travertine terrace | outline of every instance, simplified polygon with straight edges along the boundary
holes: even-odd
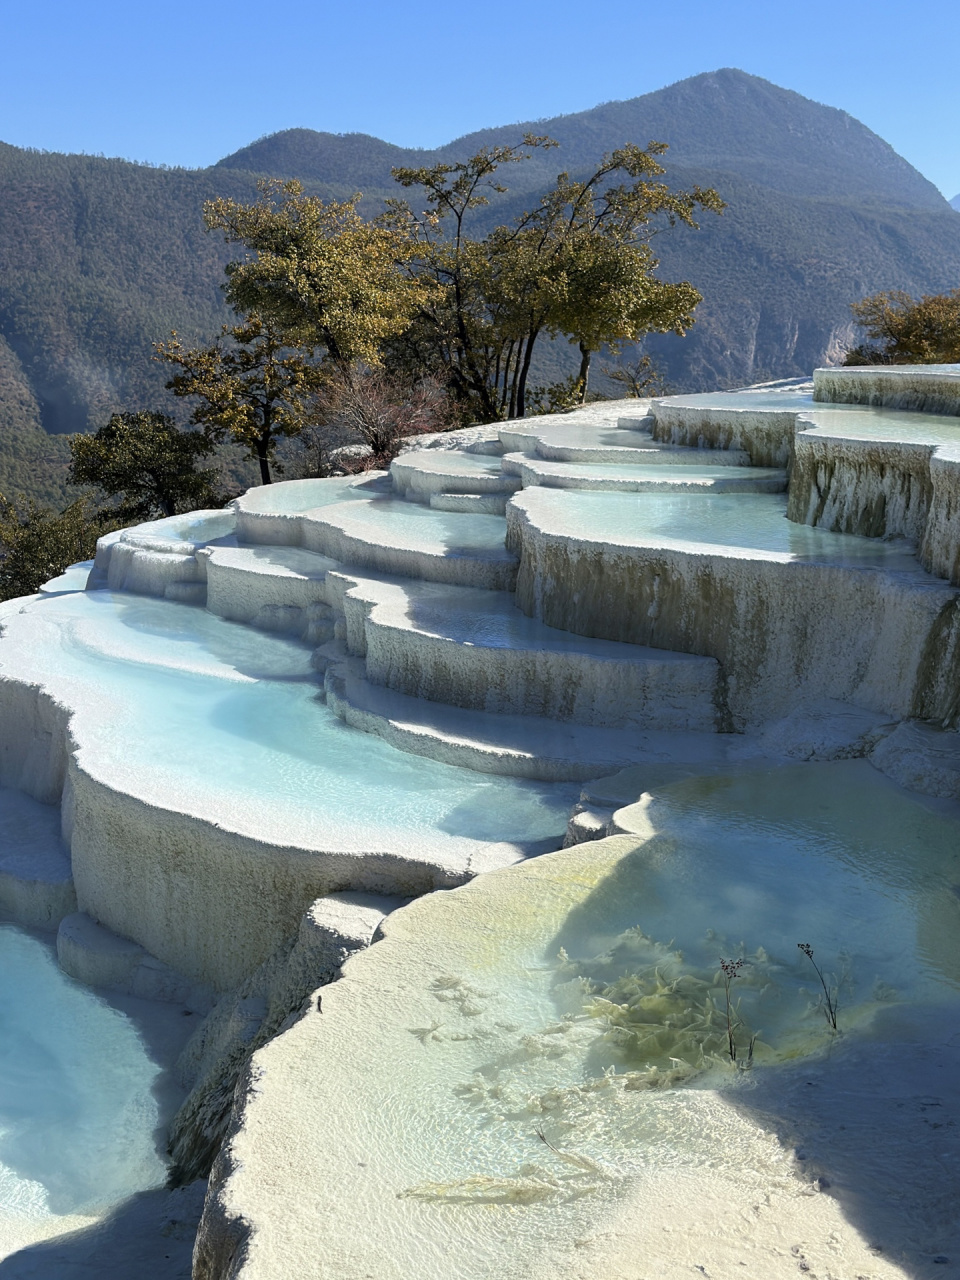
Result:
[[[368,1274],[344,1252],[323,1256],[325,1230],[308,1226],[316,1192],[291,1160],[289,1188],[265,1131],[288,1114],[285,1142],[300,1143],[306,1112],[281,1082],[311,1070],[315,1024],[308,1019],[273,1039],[321,983],[346,973],[330,996],[332,1042],[358,1016],[351,1002],[375,953],[347,961],[384,928],[389,939],[433,928],[427,903],[393,915],[407,901],[490,874],[506,893],[542,865],[525,859],[618,830],[613,815],[657,778],[725,775],[858,757],[883,788],[901,784],[945,803],[960,800],[960,368],[817,371],[813,381],[654,401],[601,402],[573,412],[421,439],[385,472],[253,489],[224,512],[197,512],[103,538],[95,562],[0,610],[0,784],[35,814],[39,837],[0,864],[0,901],[28,924],[60,925],[60,963],[90,983],[184,1004],[208,1015],[180,1064],[189,1095],[172,1134],[179,1176],[205,1173],[225,1132],[235,1082],[241,1081],[197,1249],[197,1277],[353,1278]],[[496,930],[495,889],[477,927]],[[612,800],[598,779],[630,778]],[[533,1262],[510,1275],[539,1278]]]

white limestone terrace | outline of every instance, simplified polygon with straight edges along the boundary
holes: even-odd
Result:
[[[668,465],[659,456],[658,465],[634,464],[580,463],[549,461],[530,453],[508,453],[501,460],[503,471],[518,476],[524,488],[536,485],[553,488],[642,493],[683,492],[783,492],[787,486],[786,472],[782,469],[753,467],[748,465],[726,466],[697,465],[694,459],[681,459],[686,465]]]
[[[786,521],[786,499],[778,495],[665,495],[642,504],[630,495],[531,489],[514,496],[508,507],[508,543],[522,560],[516,593],[519,606],[533,618],[586,635],[716,657],[720,663],[728,728],[744,730],[818,696],[845,699],[896,718],[920,716],[955,725],[960,706],[960,591],[922,571],[908,543],[839,535]]]
[[[588,638],[544,624],[518,611],[511,594],[413,581],[360,578],[345,571],[337,576],[344,586],[345,639],[350,652],[364,659],[368,679],[374,684],[435,702],[487,712],[548,717],[556,721],[598,726],[701,731],[715,728],[716,663],[712,659]]]
[[[888,406],[914,411],[960,415],[960,364],[942,365],[881,365],[817,369],[814,374],[814,400],[818,402],[882,406]]]
[[[640,760],[650,765],[678,766],[696,762],[706,767],[727,767],[764,753],[756,741],[736,735],[721,735],[713,731],[590,726],[528,714],[486,713],[403,694],[370,682],[363,661],[340,652],[321,652],[318,656],[325,669],[325,693],[328,707],[349,725],[379,737],[400,750],[480,772],[547,781],[590,780]],[[952,773],[944,776],[944,795],[955,780]]]
[[[908,537],[916,543],[921,563],[928,571],[960,584],[960,366],[873,366],[815,370],[813,384],[793,382],[731,392],[666,398],[651,403],[654,437],[669,443],[745,449],[755,465],[789,467],[789,518],[839,532],[876,537]]]
[[[838,534],[787,520],[782,465],[751,466],[751,451],[796,431],[806,413],[835,412],[854,423],[862,409],[812,410],[807,391],[793,387],[710,397],[738,416],[710,437],[702,425],[710,405],[676,406],[689,440],[656,440],[644,405],[606,404],[556,418],[453,433],[400,456],[393,474],[264,486],[223,512],[194,514],[113,535],[100,546],[87,593],[75,568],[39,596],[0,608],[0,784],[61,809],[80,921],[64,930],[63,955],[88,975],[97,971],[98,928],[124,939],[108,967],[180,973],[193,986],[231,992],[296,933],[304,912],[317,898],[344,891],[406,897],[456,885],[559,844],[579,782],[627,765],[736,769],[759,753],[843,751],[877,756],[878,765],[913,786],[932,750],[924,735],[894,728],[906,716],[954,725],[960,712],[960,591],[920,568],[912,543]],[[857,726],[839,745],[810,745],[809,708],[830,699]],[[944,795],[960,793],[960,772],[940,733],[936,787]],[[581,491],[543,482],[559,475]]]
[[[540,425],[535,419],[521,425],[500,428],[499,440],[507,452],[531,452],[545,460],[582,463],[596,463],[656,466],[708,465],[719,466],[743,466],[749,461],[745,452],[728,449],[697,450],[658,443],[649,433],[639,428],[634,429],[611,425],[582,424],[577,421]]]
[[[952,1050],[960,1024],[955,937],[958,813],[928,806],[888,783],[861,760],[656,781],[633,774],[613,781],[632,802],[614,815],[619,835],[500,871],[449,893],[430,895],[386,918],[379,943],[347,960],[343,978],[254,1059],[211,1181],[195,1255],[195,1280],[271,1280],[328,1275],[339,1280],[503,1280],[678,1280],[697,1275],[787,1280],[800,1273],[885,1280],[935,1280],[959,1245],[960,1135],[949,1123],[960,1097]],[[748,961],[737,986],[738,1014],[761,1033],[749,1074],[723,1061],[723,990],[716,957],[730,947]],[[838,1037],[831,1036],[812,998],[796,939],[813,936],[820,963],[846,955]]]
[[[428,502],[432,494],[447,492],[474,494],[511,493],[520,487],[520,482],[513,476],[504,472],[498,458],[464,452],[434,452],[423,450],[405,454],[391,464],[390,472],[394,490],[402,496],[409,496],[415,500]]]
[[[754,466],[784,468],[790,463],[797,416],[813,406],[813,384],[807,380],[795,380],[726,392],[678,396],[651,400],[652,438],[667,444],[705,450],[735,450],[748,455],[749,462]]]
[[[873,537],[908,537],[916,544],[921,563],[931,572],[960,585],[960,417],[876,407],[848,406],[841,408],[819,408],[798,417],[789,506],[789,518],[839,532],[851,532]],[[960,414],[960,398],[954,408]]]
[[[310,901],[345,888],[409,897],[559,844],[574,791],[473,772],[407,754],[346,726],[319,698],[310,646],[238,626],[194,607],[97,590],[34,598],[3,606],[0,654],[0,782],[48,805],[61,805],[78,909],[192,980],[222,990],[231,988],[293,933]]]
[[[510,590],[516,577],[517,560],[503,545],[503,519],[494,515],[446,512],[409,503],[400,498],[378,495],[335,504],[303,514],[301,529],[302,545],[350,566],[451,584],[478,586],[496,590]]]

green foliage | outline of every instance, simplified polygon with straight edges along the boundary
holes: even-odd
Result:
[[[404,331],[422,291],[396,268],[410,248],[400,230],[363,220],[355,208],[360,197],[333,203],[304,193],[299,181],[259,183],[261,196],[255,204],[244,204],[224,198],[206,204],[204,214],[208,228],[222,230],[228,243],[240,243],[256,257],[227,264],[227,300],[238,315],[258,314],[294,345],[323,350],[338,364],[377,363],[382,342]]]
[[[714,190],[677,191],[655,180],[665,173],[658,160],[666,144],[628,145],[613,152],[582,182],[562,173],[534,207],[479,239],[473,234],[473,215],[507,190],[496,175],[502,166],[528,159],[534,150],[557,146],[549,137],[527,135],[522,146],[486,147],[465,161],[398,169],[393,174],[403,187],[421,187],[428,207],[422,214],[400,199],[388,201],[388,224],[400,228],[419,249],[407,266],[412,280],[426,283],[425,298],[409,331],[395,343],[389,357],[408,370],[424,366],[447,377],[456,394],[481,422],[525,415],[527,384],[539,336],[567,336],[581,351],[576,398],[585,401],[591,355],[600,348],[614,349],[651,331],[684,333],[701,296],[689,283],[669,284],[652,275],[659,264],[647,243],[659,221],[696,227],[695,209],[723,210],[723,203]]]
[[[114,515],[120,521],[144,520],[222,504],[215,490],[216,471],[197,467],[199,462],[212,454],[215,442],[203,431],[181,431],[169,416],[157,412],[115,413],[106,425],[91,435],[73,437],[70,444],[73,460],[70,476],[72,484],[96,486],[108,499],[120,500]]]
[[[960,287],[947,294],[925,295],[918,301],[902,290],[881,292],[852,305],[851,309],[859,327],[865,331],[869,341],[855,346],[845,354],[844,365],[885,364],[960,363]]]
[[[185,350],[175,334],[169,343],[156,345],[159,358],[182,369],[166,385],[177,396],[198,400],[190,420],[205,427],[204,439],[217,440],[226,437],[243,447],[247,456],[259,462],[261,483],[271,483],[271,464],[275,459],[278,438],[298,435],[315,417],[314,397],[326,379],[322,370],[305,353],[291,349],[287,335],[254,315],[232,327],[223,326],[222,340],[204,348]]]
[[[32,594],[43,584],[62,573],[70,564],[92,558],[97,538],[109,528],[109,523],[92,512],[86,499],[77,500],[59,513],[51,511],[32,500],[13,502],[0,494],[0,601]]]

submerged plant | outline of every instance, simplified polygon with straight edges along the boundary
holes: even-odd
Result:
[[[802,942],[797,944],[802,953],[807,956],[817,973],[824,995],[824,1011],[825,1017],[832,1030],[836,1032],[838,1028],[837,1016],[838,1006],[838,993],[835,988],[832,992],[827,985],[823,973],[814,959],[814,950],[810,944]]]

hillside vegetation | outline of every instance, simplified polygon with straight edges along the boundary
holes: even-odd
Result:
[[[480,131],[433,151],[410,151],[364,135],[332,135],[297,128],[259,140],[206,170],[161,169],[89,156],[65,156],[0,146],[0,492],[19,491],[40,500],[65,501],[66,433],[96,429],[117,409],[177,408],[163,386],[167,373],[152,358],[152,343],[176,329],[187,342],[210,340],[227,317],[220,289],[229,249],[202,228],[201,205],[215,196],[254,199],[257,176],[297,177],[314,193],[333,198],[364,191],[362,209],[375,214],[384,196],[396,194],[389,168],[466,157],[484,145],[517,142],[525,130],[553,136],[561,145],[509,171],[510,191],[484,213],[489,223],[507,219],[529,205],[562,168],[580,174],[612,148],[630,142],[667,141],[668,179],[678,187],[714,186],[728,203],[723,219],[706,219],[699,233],[656,238],[664,279],[688,279],[705,295],[689,337],[649,340],[674,389],[705,389],[806,372],[818,362],[839,358],[854,336],[849,303],[880,290],[901,289],[915,295],[952,290],[960,280],[960,217],[926,180],[883,141],[850,116],[735,70],[706,74],[639,98],[553,119]],[[575,368],[574,353],[562,342],[542,347],[534,377],[550,382]]]

